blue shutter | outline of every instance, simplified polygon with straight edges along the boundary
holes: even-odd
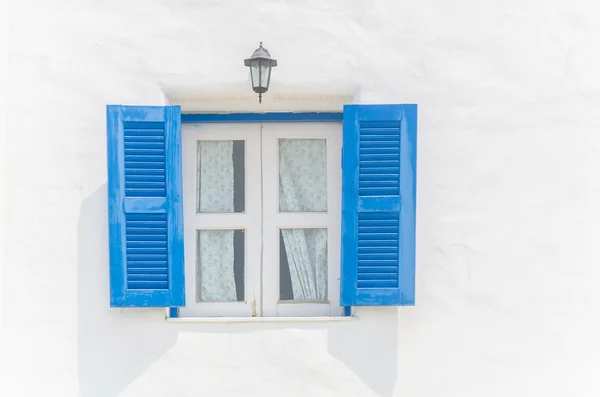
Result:
[[[181,164],[181,115],[179,106],[153,107],[108,105],[107,112],[108,191],[109,213],[110,282],[110,304],[114,307],[164,307],[185,305]]]
[[[414,305],[415,291],[415,212],[416,190],[416,129],[417,105],[349,105],[344,107],[343,122],[342,203],[341,306],[353,306]]]

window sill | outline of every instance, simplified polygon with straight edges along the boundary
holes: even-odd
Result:
[[[320,317],[174,317],[176,318],[168,317],[165,320],[170,323],[286,323],[293,322],[297,323],[314,322],[344,322],[351,321],[356,317],[352,316],[328,317],[322,316]]]

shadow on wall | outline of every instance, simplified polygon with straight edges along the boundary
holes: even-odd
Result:
[[[167,350],[175,344],[177,337],[177,330],[172,327],[167,327],[162,319],[162,309],[110,309],[109,304],[108,241],[107,196],[107,187],[104,185],[83,202],[78,223],[78,359],[80,392],[82,397],[108,397],[117,396],[130,382],[141,374]]]
[[[398,341],[398,311],[396,307],[380,308],[367,317],[361,315],[360,319],[350,323],[332,324],[328,334],[328,349],[330,354],[342,362],[372,390],[380,396],[385,397],[392,396],[397,379]]]
[[[305,396],[337,395],[344,396],[374,396],[389,397],[393,395],[397,379],[398,341],[398,316],[396,307],[386,310],[369,311],[371,315],[349,322],[313,323],[239,323],[183,324],[178,326],[179,334],[177,346],[168,353],[170,361],[180,362],[191,373],[187,378],[202,382],[203,386],[187,385],[188,396],[190,388],[198,395],[205,391],[210,395],[221,395],[268,396],[272,395]],[[196,349],[193,359],[187,358],[191,349]],[[226,385],[218,385],[219,380],[227,379]]]
[[[181,395],[196,395],[203,392],[216,395],[238,395],[242,389],[245,395],[260,395],[287,391],[289,395],[367,395],[392,396],[397,377],[398,343],[398,317],[396,308],[363,309],[359,320],[348,322],[322,323],[246,323],[174,324],[164,322],[162,309],[110,309],[109,304],[107,193],[105,184],[83,202],[78,225],[78,352],[80,392],[82,397],[116,397],[129,387],[135,395],[137,389],[150,396],[154,392],[162,396],[166,390]],[[226,384],[219,383],[221,379],[228,379]],[[178,375],[174,380],[168,373]]]

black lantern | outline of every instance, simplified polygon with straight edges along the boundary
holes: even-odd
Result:
[[[259,94],[259,103],[262,103],[262,94],[268,91],[269,86],[272,66],[273,67],[277,66],[277,60],[272,59],[268,51],[262,46],[262,42],[260,42],[260,46],[254,52],[250,58],[244,60],[245,66],[250,67],[250,71],[253,89],[257,93]]]

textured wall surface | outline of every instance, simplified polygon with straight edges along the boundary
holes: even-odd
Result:
[[[599,285],[600,273],[600,57],[598,51],[600,8],[594,0],[420,1],[304,1],[116,1],[19,1],[10,2],[8,129],[5,151],[5,250],[2,280],[3,367],[0,371],[0,395],[81,397],[152,396],[577,396],[600,396]],[[195,98],[199,108],[217,107],[223,110],[256,106],[242,60],[250,55],[261,39],[279,62],[263,109],[277,108],[277,96],[288,97],[288,107],[322,107],[319,97],[350,97],[355,103],[418,103],[419,109],[417,231],[417,307],[359,310],[360,319],[346,323],[292,324],[168,324],[161,310],[108,309],[108,283],[105,104],[110,103],[159,105],[177,98]]]

